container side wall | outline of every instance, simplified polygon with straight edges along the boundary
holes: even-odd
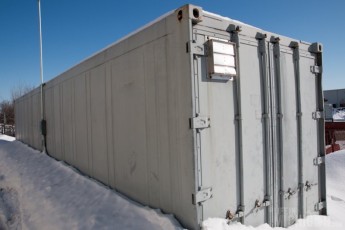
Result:
[[[54,136],[54,141],[53,146],[47,146],[47,149],[50,150],[48,153],[57,159],[62,160],[64,160],[63,155],[64,155],[63,144],[63,133],[62,120],[63,122],[62,113],[62,104],[61,87],[62,86],[58,85],[56,87],[52,88],[53,92],[53,100],[52,105],[54,112],[54,116],[49,118],[47,113],[46,115],[47,115],[46,119],[48,124],[52,121],[53,125],[53,129],[51,129],[48,125],[47,130],[47,137],[49,140],[49,136],[52,135]]]
[[[105,90],[105,94],[106,100],[105,104],[106,104],[105,110],[106,120],[106,139],[107,153],[108,183],[110,186],[114,188],[116,183],[115,182],[114,153],[113,155],[114,151],[113,132],[114,134],[113,127],[113,119],[112,98],[112,77],[111,66],[110,62],[106,62],[106,69]]]
[[[105,65],[101,65],[91,70],[89,75],[90,89],[91,120],[91,137],[92,141],[91,146],[92,157],[91,159],[93,167],[92,168],[92,176],[106,184],[108,184],[108,163],[107,155],[106,120],[106,113],[105,86],[106,88],[105,81]]]
[[[72,105],[73,101],[72,94],[73,86],[73,82],[72,80],[68,80],[62,84],[62,114],[61,112],[62,118],[62,128],[63,146],[62,146],[64,154],[64,158],[62,159],[68,163],[73,165],[74,163],[74,153],[73,128],[74,124],[72,118],[73,107]]]
[[[75,87],[74,89],[75,107],[75,112],[74,114],[76,134],[75,136],[76,140],[75,145],[76,161],[76,165],[81,171],[85,173],[89,173],[89,165],[87,137],[87,109],[86,85],[86,81],[85,74],[81,74],[74,79],[74,83]]]
[[[38,93],[34,95],[33,94],[31,101],[31,116],[32,120],[31,121],[33,133],[31,141],[33,147],[40,150],[42,149],[41,145],[40,126],[40,119],[41,121],[40,114],[40,94]]]
[[[48,133],[52,133],[46,137],[46,140],[47,152],[55,152],[54,150],[55,144],[54,125],[54,116],[53,97],[53,89],[49,89],[45,91],[45,95],[44,99],[45,101],[45,105],[46,117],[50,117],[52,119],[47,120],[47,126],[50,129]]]
[[[148,202],[147,179],[147,171],[146,166],[147,162],[146,155],[147,154],[145,132],[146,127],[145,120],[145,75],[142,74],[143,68],[144,55],[142,49],[138,48],[112,61],[113,85],[114,94],[113,95],[114,103],[113,108],[115,109],[114,126],[114,133],[116,145],[115,174],[118,190],[127,194],[131,197],[138,199],[141,202]]]
[[[191,22],[187,16],[179,22],[176,11],[170,15],[93,56],[54,79],[46,83],[45,90],[46,118],[48,126],[47,141],[48,153],[55,158],[65,161],[90,176],[114,188],[144,205],[148,205],[176,215],[183,225],[191,229],[199,227],[196,217],[196,207],[192,202],[192,196],[195,192],[193,132],[190,128],[189,121],[193,114],[190,56],[186,49],[186,45],[190,38],[189,26]],[[40,97],[31,97],[24,105],[30,110],[30,124],[26,132],[33,132],[37,108],[32,107]],[[33,138],[23,142],[32,143],[39,136],[25,134],[25,138]],[[187,6],[181,9],[186,16],[190,13]]]
[[[16,118],[16,122],[19,121],[17,129],[19,130],[19,136],[20,140],[26,143],[30,146],[38,150],[42,150],[41,137],[40,124],[41,118],[40,107],[41,109],[40,100],[40,88],[37,88],[25,95],[17,99],[15,102],[17,110],[16,115],[19,118]]]
[[[15,102],[14,108],[15,114],[15,124],[18,124],[18,126],[16,130],[15,135],[16,139],[19,140],[21,139],[22,119],[21,121],[22,117],[19,115],[21,115],[21,111],[20,111],[22,107],[21,103],[19,102]]]

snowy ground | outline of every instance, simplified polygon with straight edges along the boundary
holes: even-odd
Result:
[[[141,206],[97,182],[79,174],[72,168],[30,148],[8,136],[0,135],[0,229],[47,229],[51,230],[56,229],[148,229],[181,229],[179,223],[170,215],[163,215],[160,211]]]
[[[80,174],[70,167],[30,148],[8,136],[0,135],[0,230],[7,229],[165,229],[181,229],[179,223],[170,215],[164,215],[158,210],[154,210],[136,203],[95,181]],[[304,220],[300,220],[294,225],[287,229],[292,230],[320,229],[345,229],[345,150],[327,155],[327,199],[329,216],[311,216]],[[255,228],[238,224],[228,225],[225,219],[210,219],[203,222],[204,230],[262,230],[273,229],[266,224]]]

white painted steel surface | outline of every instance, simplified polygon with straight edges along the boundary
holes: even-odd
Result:
[[[326,214],[326,209],[315,210],[316,204],[325,201],[325,164],[314,165],[314,158],[324,155],[323,118],[313,119],[312,112],[323,111],[321,79],[322,74],[311,72],[312,66],[322,66],[320,43],[311,44],[280,36],[225,18],[207,12],[196,6],[186,5],[93,56],[50,81],[44,86],[45,114],[47,125],[46,145],[49,154],[74,166],[88,175],[110,186],[145,205],[159,208],[168,213],[173,213],[184,226],[191,229],[197,229],[202,220],[212,217],[228,218],[252,225],[267,223],[273,226],[289,226],[299,218],[312,214]],[[41,150],[39,124],[40,119],[39,93],[37,89],[16,101],[16,115],[17,139]],[[217,64],[234,66],[236,73],[233,82],[209,78],[208,59],[212,54],[208,46],[213,38],[235,46],[231,50],[220,47],[222,52],[234,58],[231,62],[223,56]],[[213,49],[219,51],[217,44]]]

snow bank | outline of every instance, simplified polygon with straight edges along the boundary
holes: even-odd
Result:
[[[179,223],[170,215],[164,215],[158,210],[154,210],[136,203],[95,181],[83,176],[74,169],[43,154],[28,147],[12,138],[1,135],[0,140],[0,229],[96,229],[181,229]]]
[[[15,140],[15,138],[10,136],[0,134],[0,140],[2,140],[11,142]]]
[[[328,215],[329,215],[336,220],[343,223],[343,229],[345,229],[345,150],[341,150],[327,155],[326,159],[327,185],[326,190],[327,188],[327,193]]]
[[[345,120],[345,108],[340,108],[342,109],[334,109],[333,112],[333,119],[336,120]]]

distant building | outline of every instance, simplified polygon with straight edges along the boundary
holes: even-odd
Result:
[[[324,96],[325,104],[332,104],[334,108],[343,107],[345,107],[345,89],[336,89],[334,90],[324,90]]]

